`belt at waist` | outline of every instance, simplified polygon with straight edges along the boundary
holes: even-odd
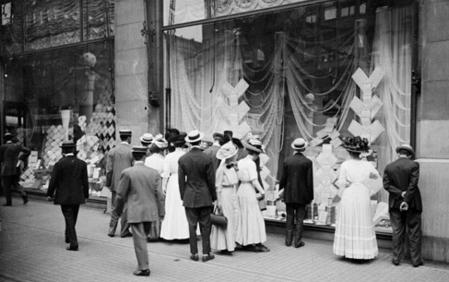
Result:
[[[233,188],[236,186],[234,185],[222,185],[222,188]]]
[[[251,181],[240,181],[241,184],[250,184],[253,182]]]

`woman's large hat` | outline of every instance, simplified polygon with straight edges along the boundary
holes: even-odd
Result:
[[[263,151],[262,146],[262,142],[258,139],[252,138],[245,142],[242,142],[243,146],[248,150],[250,150],[258,153],[262,153]]]
[[[238,153],[238,148],[232,143],[234,142],[229,141],[220,147],[216,155],[217,159],[222,160],[230,158],[234,156]]]
[[[163,134],[158,134],[154,139],[152,143],[153,144],[159,148],[162,149],[164,149],[168,147],[168,143],[162,135]]]
[[[292,142],[291,147],[295,150],[302,151],[303,149],[304,151],[307,146],[308,145],[306,141],[302,138],[297,138]]]
[[[190,131],[185,138],[185,141],[189,143],[195,143],[201,141],[203,139],[203,135],[200,131],[196,130],[192,130],[194,131]]]
[[[347,137],[343,138],[343,146],[347,151],[355,153],[360,153],[367,152],[370,150],[369,143],[368,139],[359,137],[360,136],[355,136],[357,137]]]
[[[407,144],[402,144],[396,148],[396,153],[399,153],[400,150],[405,150],[409,152],[413,157],[414,155],[415,154],[413,149],[411,145]]]

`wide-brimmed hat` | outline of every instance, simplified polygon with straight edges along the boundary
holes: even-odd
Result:
[[[152,144],[153,144],[159,148],[162,149],[164,149],[168,147],[168,143],[162,135],[157,135],[153,140]]]
[[[132,153],[137,154],[146,154],[148,149],[147,147],[143,146],[133,146],[132,149]]]
[[[343,138],[343,146],[348,152],[359,153],[367,152],[370,150],[369,143],[368,139],[359,137],[360,136],[355,136],[357,137],[347,137]]]
[[[243,141],[242,144],[247,150],[250,150],[259,153],[263,153],[262,144],[261,140],[253,138],[250,139],[246,141]]]
[[[222,160],[230,158],[234,156],[238,153],[238,149],[234,144],[233,142],[228,142],[221,146],[217,152],[216,157],[217,159]]]
[[[194,131],[190,131],[185,138],[185,141],[189,143],[195,143],[201,141],[203,139],[203,135],[200,131],[196,130],[192,130]]]
[[[295,150],[302,151],[303,149],[304,151],[307,146],[308,145],[306,141],[302,138],[297,138],[291,143],[291,147]]]
[[[150,145],[152,142],[154,138],[152,134],[150,133],[144,133],[139,139],[142,144],[145,145]]]
[[[132,131],[129,129],[120,129],[119,131],[119,135],[122,136],[132,136]]]
[[[402,144],[396,148],[396,153],[399,153],[400,150],[405,150],[409,152],[413,157],[414,155],[415,154],[412,146],[408,144]]]

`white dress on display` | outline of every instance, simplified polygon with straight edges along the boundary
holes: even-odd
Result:
[[[240,212],[240,218],[237,229],[236,242],[244,246],[253,244],[264,243],[266,240],[265,222],[259,207],[258,201],[256,197],[256,192],[252,182],[253,181],[258,179],[256,164],[251,158],[251,156],[248,156],[238,161],[238,169],[237,174],[240,181],[240,184],[238,188],[237,195]]]
[[[180,195],[178,180],[178,159],[186,153],[180,148],[176,148],[174,152],[168,153],[164,161],[162,174],[164,178],[168,178],[166,191],[165,208],[165,216],[162,222],[161,229],[161,238],[168,240],[181,239],[189,239],[189,229],[186,215]]]
[[[342,163],[339,177],[336,184],[343,189],[340,202],[337,213],[336,227],[333,246],[333,251],[336,255],[354,259],[374,259],[378,254],[378,248],[375,234],[370,202],[370,190],[367,183],[372,183],[373,179],[381,183],[381,179],[376,169],[368,161],[351,159]]]

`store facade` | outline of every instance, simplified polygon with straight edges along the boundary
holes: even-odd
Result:
[[[60,144],[68,138],[77,142],[80,157],[89,163],[89,175],[92,183],[91,196],[101,196],[96,188],[104,171],[101,161],[105,153],[115,145],[115,104],[113,71],[114,67],[114,8],[113,1],[98,1],[1,1],[2,9],[2,23],[1,27],[2,45],[1,51],[2,67],[2,97],[1,101],[2,133],[11,132],[26,146],[31,149],[28,168],[21,177],[21,184],[30,191],[43,194],[47,190],[52,165],[61,157]]]

